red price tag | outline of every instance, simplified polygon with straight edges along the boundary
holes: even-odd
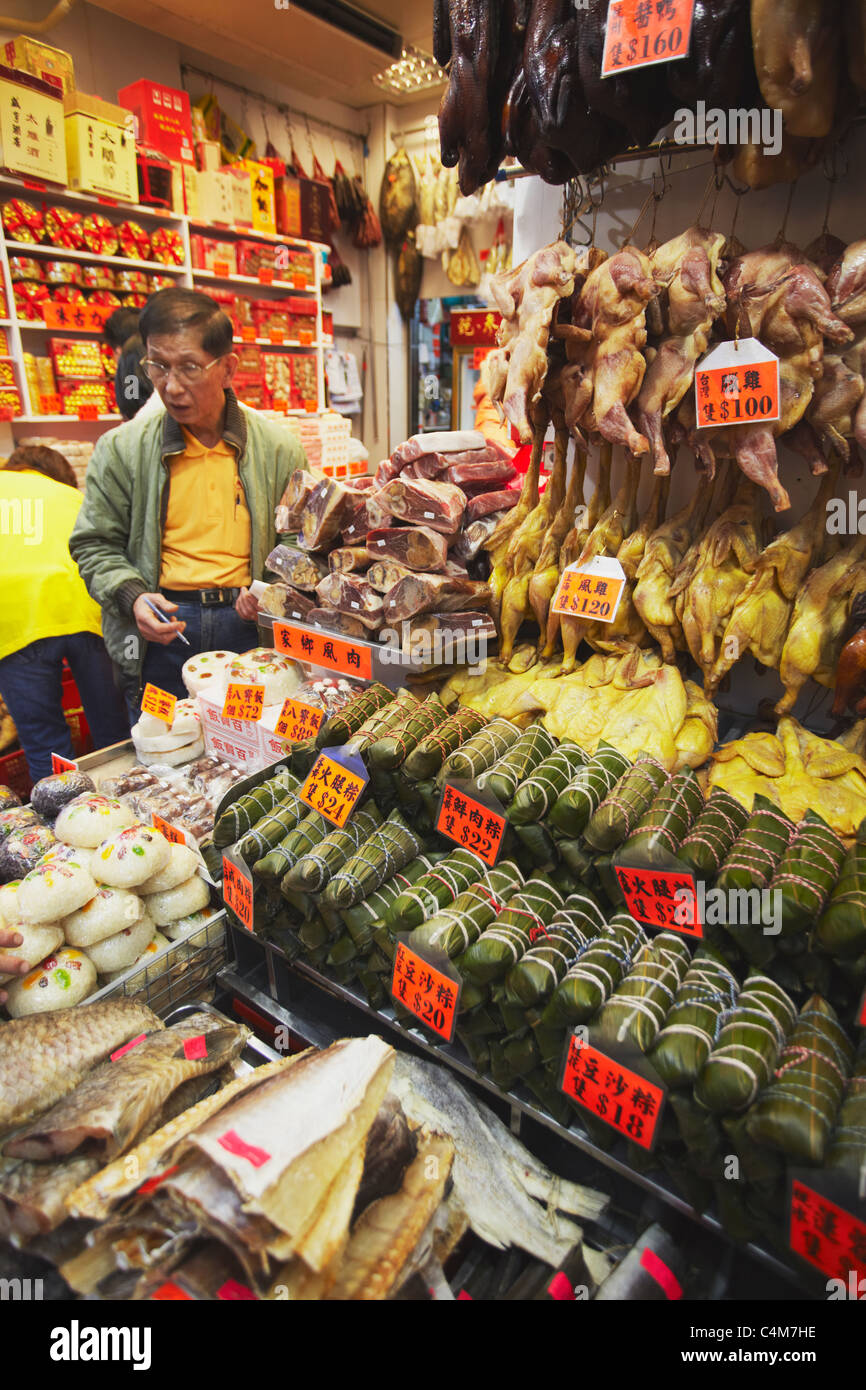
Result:
[[[245,1159],[257,1168],[262,1166],[271,1159],[271,1154],[259,1147],[248,1143],[234,1130],[228,1130],[216,1140],[226,1151],[234,1155]]]
[[[703,931],[693,876],[687,871],[680,872],[615,865],[615,873],[630,913],[637,920],[658,929],[670,930],[697,939],[702,939]]]
[[[368,779],[350,770],[324,753],[320,753],[298,795],[299,799],[339,828],[344,826],[352,813]]]
[[[272,403],[272,410],[285,414],[288,412],[288,401],[281,398],[275,398]]]
[[[275,727],[275,733],[291,742],[303,741],[317,734],[324,719],[324,710],[310,706],[289,697],[284,702],[283,708]]]
[[[505,816],[499,814],[451,785],[445,784],[435,828],[441,834],[474,853],[490,867],[495,865],[503,845],[506,823]]]
[[[268,335],[270,343],[274,345],[282,345],[285,340],[285,332],[281,329],[274,328],[270,330]]]
[[[372,656],[370,647],[329,636],[324,633],[276,621],[273,626],[274,649],[308,664],[332,670],[344,675],[368,680],[372,680]]]
[[[460,990],[459,983],[432,966],[402,942],[398,942],[396,951],[390,992],[395,1001],[415,1015],[419,1021],[448,1042],[452,1041],[457,1015],[457,1008]]]
[[[254,326],[243,325],[241,328],[241,337],[243,342],[252,343],[256,342],[256,330]]]
[[[205,1034],[200,1034],[192,1038],[185,1039],[183,1045],[183,1051],[185,1059],[190,1060],[199,1060],[207,1058],[207,1039]]]
[[[318,409],[318,403],[314,400],[304,400],[304,409],[309,413],[316,413]]]
[[[553,611],[565,615],[608,623],[614,622],[625,583],[625,575],[617,560],[602,556],[579,569],[566,569],[563,573],[553,603]]]
[[[264,686],[257,684],[243,684],[229,683],[222,712],[224,717],[254,722],[260,720],[264,703]]]
[[[742,363],[697,370],[695,374],[695,395],[698,427],[751,423],[779,419],[779,366],[777,358],[770,361],[749,361],[747,352],[741,350]]]
[[[121,1047],[110,1054],[110,1061],[117,1061],[143,1041],[147,1035],[143,1033],[131,1040]]]
[[[192,1296],[181,1288],[178,1284],[170,1280],[162,1284],[150,1297],[151,1301],[195,1301]]]
[[[272,266],[260,266],[258,273],[258,279],[261,284],[273,284],[274,274],[274,270]]]
[[[147,713],[169,725],[174,721],[177,697],[150,683],[146,683],[141,704],[142,712]]]
[[[56,774],[68,771],[78,771],[78,765],[76,761],[67,759],[52,752],[51,757],[51,765],[52,773]]]
[[[144,1182],[137,1191],[137,1195],[145,1195],[154,1190],[171,1175],[178,1171],[179,1165],[172,1165],[157,1175]]]
[[[171,843],[182,844],[186,844],[186,839],[182,830],[166,821],[156,813],[152,813],[152,821],[153,827],[161,833],[165,839]]]
[[[298,335],[298,340],[301,345],[308,346],[313,344],[313,333],[309,330],[299,330]]]
[[[609,0],[601,76],[605,77],[642,67],[686,57],[688,53],[695,0],[665,0],[661,3],[648,4],[643,0]]]
[[[853,1289],[852,1298],[863,1297],[859,1282],[866,1277],[866,1223],[796,1178],[792,1181],[790,1219],[790,1249],[830,1278],[837,1279]]]
[[[0,420],[5,421],[11,421],[15,416],[15,412],[9,407],[0,407]]]
[[[473,358],[472,365],[474,370],[479,370],[492,349],[488,347],[475,347],[473,354]]]
[[[21,182],[25,188],[35,191],[45,191],[47,187],[46,183],[37,179],[27,178],[22,178]]]
[[[86,404],[79,407],[77,411],[77,416],[80,421],[96,421],[99,417],[99,412],[96,404]]]
[[[40,408],[42,415],[61,414],[62,400],[59,394],[54,393],[40,396]]]
[[[220,1300],[247,1300],[258,1301],[258,1296],[247,1286],[234,1279],[228,1279],[217,1291],[216,1297]]]
[[[253,923],[253,885],[251,877],[232,861],[223,855],[222,865],[223,869],[223,884],[222,889],[224,902],[248,930],[252,931]]]
[[[291,277],[292,286],[296,289],[306,289],[308,284],[307,278],[303,275],[293,274]]]
[[[570,1037],[560,1090],[590,1113],[615,1129],[627,1139],[648,1150],[652,1147],[665,1096],[664,1088],[631,1070],[580,1038],[576,1033]]]
[[[223,278],[228,278],[230,271],[229,263],[224,261],[214,261],[212,267],[212,272],[216,277]]]

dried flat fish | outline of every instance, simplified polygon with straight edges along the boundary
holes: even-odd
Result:
[[[65,1198],[80,1184],[92,1176],[99,1169],[99,1160],[93,1157],[75,1157],[59,1163],[50,1164],[11,1160],[0,1163],[0,1235],[17,1245],[37,1235],[52,1232],[66,1217]]]

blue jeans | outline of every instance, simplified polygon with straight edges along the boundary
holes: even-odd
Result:
[[[62,709],[62,665],[65,657],[76,682],[95,748],[106,747],[129,737],[129,726],[122,698],[115,685],[113,667],[100,637],[85,631],[71,635],[40,639],[0,660],[0,692],[15,723],[31,777],[35,781],[51,773],[51,752],[70,759],[75,757],[69,730]]]
[[[181,668],[188,659],[198,653],[216,650],[224,650],[242,653],[260,645],[257,623],[243,620],[232,606],[204,607],[198,602],[180,602],[173,617],[187,624],[184,634],[191,645],[186,646],[178,638],[166,646],[155,643],[147,643],[142,671],[141,686],[150,683],[183,699],[188,693],[181,678]],[[133,723],[140,717],[140,694],[130,689],[127,693],[127,704]]]

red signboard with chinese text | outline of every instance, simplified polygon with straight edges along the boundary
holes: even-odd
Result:
[[[177,697],[148,682],[145,687],[141,703],[141,709],[143,713],[147,713],[169,725],[174,721]]]
[[[307,778],[298,794],[299,799],[339,828],[344,826],[355,808],[368,779],[361,771],[354,771],[322,751],[318,756]]]
[[[369,646],[334,637],[329,634],[276,621],[273,626],[274,648],[299,661],[335,671],[346,676],[370,680],[372,676],[372,654]]]
[[[506,825],[505,817],[451,785],[445,784],[435,827],[436,831],[452,840],[458,845],[471,851],[492,868],[496,863],[502,848]]]
[[[223,897],[227,907],[229,907],[248,930],[252,930],[253,920],[253,885],[250,876],[224,854],[223,856]]]
[[[699,913],[694,879],[690,873],[615,865],[615,872],[629,911],[636,920],[658,929],[672,930],[697,939],[703,938],[703,929]]]
[[[589,1113],[615,1129],[628,1140],[648,1150],[652,1148],[665,1097],[664,1088],[625,1066],[575,1034],[570,1037],[560,1090]]]
[[[609,0],[601,76],[605,77],[643,67],[686,57],[688,53],[695,0]]]
[[[435,968],[402,942],[397,943],[391,987],[391,994],[395,1001],[415,1015],[422,1023],[448,1042],[452,1039],[456,1022],[459,993],[459,983]]]
[[[791,1188],[791,1197],[789,1241],[791,1250],[830,1278],[853,1282],[855,1291],[859,1290],[859,1281],[866,1278],[866,1219],[856,1217],[799,1179],[793,1178]]]

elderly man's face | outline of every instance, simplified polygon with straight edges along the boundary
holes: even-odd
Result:
[[[197,425],[209,426],[219,419],[224,405],[224,389],[229,386],[236,370],[238,358],[233,352],[216,359],[202,348],[198,331],[189,327],[170,334],[150,336],[146,345],[146,358],[153,383],[167,411],[177,422],[193,431]]]

